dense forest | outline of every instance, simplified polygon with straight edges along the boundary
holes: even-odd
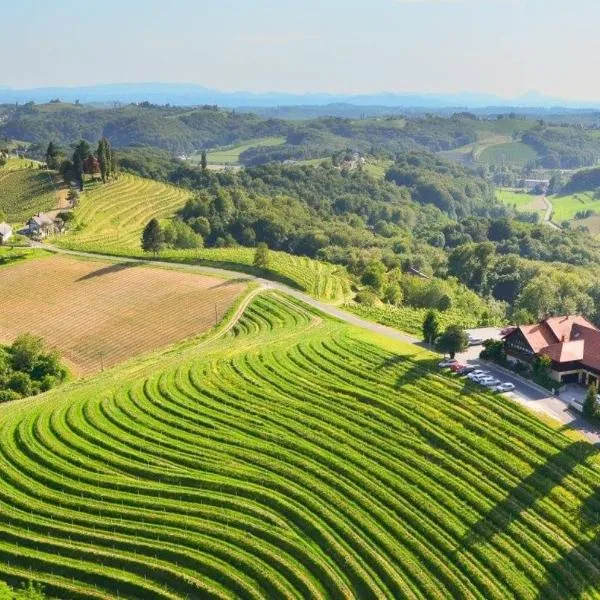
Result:
[[[596,122],[559,122],[508,115],[485,118],[462,112],[447,118],[430,115],[352,119],[333,117],[290,121],[222,110],[212,106],[183,109],[146,103],[106,109],[56,103],[40,106],[5,107],[1,135],[33,143],[29,151],[44,157],[48,139],[68,157],[70,144],[75,150],[73,165],[82,140],[106,139],[116,149],[120,169],[194,190],[195,195],[165,229],[170,244],[182,247],[254,246],[263,242],[270,248],[344,264],[355,278],[383,300],[397,302],[400,297],[418,307],[428,305],[418,300],[430,292],[415,293],[398,273],[416,272],[437,282],[434,305],[453,303],[466,289],[517,321],[531,320],[553,312],[579,312],[600,320],[600,293],[590,271],[600,265],[600,242],[578,229],[558,231],[538,222],[534,215],[497,202],[493,184],[511,185],[536,166],[569,167],[596,163],[600,154],[600,140]],[[457,149],[474,147],[482,137],[492,135],[524,142],[536,150],[536,160],[520,169],[503,163],[473,168],[440,157]],[[175,157],[179,153],[229,144],[269,136],[285,138],[282,145],[249,147],[239,156],[245,170],[211,171]],[[563,193],[599,188],[598,169],[589,169],[564,177]],[[385,160],[377,178],[357,160],[350,167],[342,157],[352,152]],[[330,158],[316,165],[283,164],[288,158]],[[442,294],[439,281],[447,282]]]
[[[143,146],[165,150],[174,156],[274,136],[285,139],[282,145],[250,147],[240,154],[240,162],[247,166],[255,166],[273,161],[300,160],[328,157],[337,152],[348,151],[394,159],[398,153],[410,151],[446,152],[469,147],[482,139],[497,136],[523,142],[535,152],[530,167],[569,168],[594,165],[600,157],[600,139],[596,121],[589,121],[559,123],[523,117],[514,114],[481,116],[463,112],[445,117],[432,115],[396,115],[367,118],[322,117],[298,120],[263,118],[255,114],[221,109],[215,106],[187,108],[140,103],[110,108],[68,104],[57,102],[42,105],[0,106],[0,137],[31,143],[30,151],[40,156],[49,142],[67,146],[82,139],[92,143],[105,136],[117,148]]]
[[[177,227],[183,241],[191,239],[182,228],[185,224],[207,247],[254,246],[262,242],[271,248],[308,256],[347,266],[350,272],[384,301],[400,297],[412,306],[428,306],[420,298],[435,298],[434,305],[455,302],[460,295],[456,286],[441,293],[439,283],[433,291],[415,293],[398,273],[416,272],[435,281],[456,281],[486,300],[494,310],[501,304],[513,320],[528,321],[553,312],[581,312],[597,320],[600,316],[600,293],[589,269],[600,265],[600,242],[580,231],[557,231],[544,224],[532,224],[515,220],[513,209],[496,202],[491,184],[472,170],[427,153],[411,152],[400,154],[381,181],[360,169],[348,170],[325,163],[316,167],[273,164],[238,171],[214,172],[192,167],[155,151],[131,150],[122,159],[121,166],[141,174],[158,174],[160,178],[195,190],[195,195],[178,214]]]

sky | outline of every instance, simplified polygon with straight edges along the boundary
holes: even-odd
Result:
[[[296,0],[105,0],[96,5],[76,0],[21,0],[4,5],[0,17],[0,31],[5,51],[0,66],[0,85],[16,88],[139,82],[184,82],[224,90],[345,93],[406,92],[432,93],[483,92],[513,99],[534,90],[547,96],[576,100],[600,100],[600,37],[596,31],[600,20],[599,0]]]

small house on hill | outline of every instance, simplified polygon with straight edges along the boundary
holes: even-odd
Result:
[[[54,219],[43,213],[38,213],[29,220],[27,224],[27,229],[30,235],[34,237],[44,237],[62,231],[63,227],[63,222],[59,219]]]
[[[515,362],[531,363],[536,356],[546,356],[551,360],[550,377],[559,383],[579,383],[585,385],[600,381],[600,329],[580,315],[547,318],[533,325],[523,325],[515,328],[503,337],[508,360]]]
[[[11,226],[4,222],[0,223],[0,245],[4,244],[12,237],[13,231]]]

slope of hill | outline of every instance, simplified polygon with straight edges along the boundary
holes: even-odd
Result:
[[[188,190],[123,173],[117,180],[104,185],[100,184],[92,185],[81,197],[75,213],[78,225],[75,230],[54,240],[57,245],[67,248],[104,254],[135,256],[151,258],[140,250],[141,231],[151,218],[170,218],[193,194]],[[344,268],[303,257],[295,257],[283,252],[271,252],[268,270],[270,275],[320,298],[335,301],[343,301],[350,294],[350,280]],[[257,274],[262,272],[253,267],[254,248],[236,247],[186,250],[166,250],[159,255],[162,260],[199,264],[246,271]]]
[[[400,344],[381,345],[375,338],[318,315],[284,297],[266,296],[256,299],[230,334],[203,346],[187,345],[173,352],[34,399],[0,406],[0,578],[15,584],[27,578],[44,583],[52,596],[85,599],[115,597],[125,599],[356,597],[504,599],[508,597],[562,599],[597,590],[600,559],[595,538],[598,509],[598,451],[584,442],[574,442],[531,416],[509,401],[431,369],[431,355]]]
[[[22,224],[34,214],[38,212],[51,210],[57,206],[57,190],[53,174],[49,171],[33,169],[0,168],[0,211],[6,214],[8,223]]]

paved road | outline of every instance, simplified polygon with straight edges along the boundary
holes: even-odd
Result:
[[[509,382],[515,385],[515,390],[505,395],[532,411],[545,414],[562,424],[580,432],[592,443],[600,445],[600,432],[583,419],[581,415],[570,407],[566,399],[551,395],[540,387],[510,373],[490,363],[483,364],[478,358],[482,346],[471,347],[464,353],[457,355],[457,359],[464,364],[481,365],[482,369],[489,371],[491,375],[503,382]]]
[[[256,282],[264,289],[278,290],[300,300],[324,313],[356,326],[398,341],[423,346],[421,340],[392,328],[368,321],[341,309],[318,300],[300,291],[283,284],[244,273],[198,265],[193,265],[163,261],[148,261],[136,258],[119,257],[68,250],[37,242],[32,242],[33,246],[62,254],[119,262],[148,264],[171,268],[175,267],[195,272],[226,277],[234,277]],[[495,367],[486,365],[485,369],[502,381],[510,381],[516,386],[515,392],[510,395],[515,401],[534,411],[543,413],[583,434],[591,443],[600,444],[600,432],[592,428],[575,412],[570,409],[566,401],[541,392],[539,388],[502,371]],[[471,364],[477,361],[481,347],[471,347],[465,354],[456,356],[460,361]],[[473,334],[482,337],[497,337],[498,329],[472,330]]]

